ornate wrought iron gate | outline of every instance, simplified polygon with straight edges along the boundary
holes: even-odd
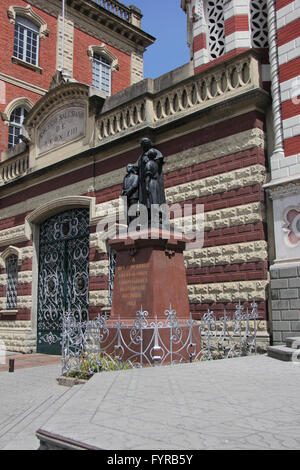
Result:
[[[37,351],[41,353],[54,354],[61,354],[61,347],[62,319],[64,312],[73,312],[77,321],[84,321],[88,319],[89,294],[89,209],[73,209],[51,217],[40,225],[39,266],[37,334]]]

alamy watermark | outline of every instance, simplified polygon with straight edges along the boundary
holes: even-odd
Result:
[[[127,197],[119,197],[118,204],[115,205],[108,203],[103,206],[100,214],[101,218],[97,225],[97,234],[100,240],[104,240],[117,237],[121,239],[129,238],[134,239],[141,239],[174,238],[178,240],[184,240],[186,243],[186,249],[198,249],[203,247],[204,239],[204,205],[202,204],[152,204],[149,208],[140,203],[133,204],[128,207],[127,201]]]

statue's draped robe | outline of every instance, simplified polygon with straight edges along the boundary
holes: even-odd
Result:
[[[149,161],[147,154],[147,152],[143,152],[143,153],[139,158],[136,164],[138,170],[139,182],[139,202],[144,205],[149,209],[151,208],[151,203],[154,198],[154,194],[152,198],[148,196],[146,185],[146,166]],[[154,161],[157,165],[157,183],[155,186],[155,203],[160,205],[166,203],[164,185],[163,173],[162,169],[164,162],[164,158],[161,152],[155,149],[156,153],[156,156]]]

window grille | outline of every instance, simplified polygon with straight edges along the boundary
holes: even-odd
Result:
[[[12,147],[20,142],[20,135],[22,127],[22,125],[27,113],[27,109],[24,107],[17,107],[19,108],[15,108],[13,112],[11,113],[9,126],[8,141],[8,148]]]
[[[111,65],[109,60],[99,54],[94,53],[93,58],[93,87],[97,88],[105,92],[107,95],[111,95]]]
[[[6,292],[6,309],[17,309],[17,295],[18,273],[18,257],[15,255],[10,255],[6,260],[6,271],[7,275]]]
[[[251,28],[252,42],[252,47],[263,48],[268,47],[268,34],[267,11],[267,4],[266,0],[251,0],[250,5]]]
[[[225,50],[225,34],[224,21],[223,0],[208,0],[206,10],[207,22],[209,33],[209,41],[210,59],[212,60],[217,58],[223,54]]]
[[[27,19],[22,17],[17,17],[15,24],[14,47],[14,56],[24,61],[37,66],[38,64],[39,35],[39,27]]]

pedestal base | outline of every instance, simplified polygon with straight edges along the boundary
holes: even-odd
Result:
[[[109,240],[110,245],[116,252],[116,264],[111,312],[110,319],[119,319],[128,321],[135,319],[138,311],[142,310],[148,312],[148,318],[166,318],[164,312],[172,307],[179,319],[189,319],[190,313],[183,253],[185,246],[185,240],[176,238],[176,234],[166,233],[159,229],[153,229],[146,232],[137,232],[126,238],[117,238]]]

